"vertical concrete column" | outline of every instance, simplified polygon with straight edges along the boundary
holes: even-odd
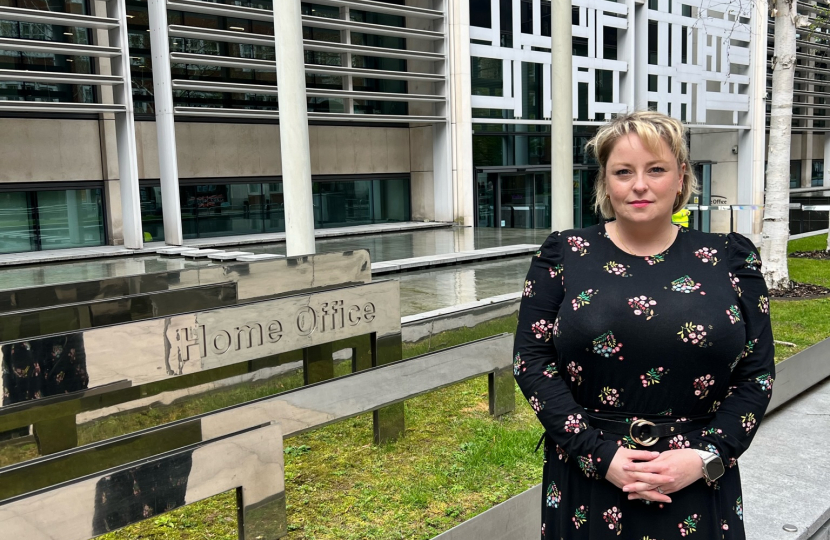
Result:
[[[749,77],[749,112],[738,117],[740,121],[750,125],[750,130],[738,130],[738,166],[737,179],[738,185],[737,204],[763,205],[765,184],[764,164],[766,153],[766,86],[768,5],[766,0],[757,0],[752,8],[751,19],[751,33],[753,37],[750,52],[750,61],[747,73]],[[757,241],[761,230],[763,210],[744,210],[737,212],[737,231]]]
[[[830,186],[830,132],[824,132],[823,157],[824,161],[823,182],[823,186]]]
[[[107,4],[108,14],[119,21],[119,26],[111,30],[109,36],[110,45],[120,48],[122,54],[111,61],[111,73],[122,78],[123,84],[115,85],[112,90],[112,96],[114,103],[125,105],[125,110],[115,114],[115,130],[120,184],[122,227],[123,239],[125,247],[138,250],[143,247],[136,143],[129,58],[129,46],[125,0],[115,0]]]
[[[171,73],[169,59],[170,58],[166,0],[148,0],[148,13],[150,30],[157,139],[165,241],[168,245],[182,245],[183,241],[180,204],[178,172]]]
[[[647,109],[648,103],[648,4],[634,1],[631,6],[634,24],[633,29],[633,39],[634,43],[632,54],[629,58],[629,68],[634,67],[633,80],[633,109]]]
[[[452,2],[448,0],[437,0],[435,8],[443,11],[444,18],[432,21],[432,31],[443,32],[445,40],[434,42],[433,47],[434,52],[443,54],[447,60],[441,64],[436,64],[435,72],[446,76],[445,81],[435,83],[438,94],[442,94],[447,98],[445,102],[435,104],[435,115],[446,117],[446,121],[433,124],[433,174],[434,208],[436,221],[450,222],[454,221],[455,197],[453,182],[452,151],[452,144],[450,131],[452,90],[449,80],[448,68],[451,54],[447,40],[448,28],[448,16]]]
[[[447,39],[449,43],[450,78],[450,126],[451,130],[453,182],[456,203],[454,211],[456,222],[468,227],[474,226],[474,183],[472,133],[470,34],[470,9],[469,2],[449,2],[447,9]]]
[[[572,82],[572,24],[571,1],[553,0],[551,8],[552,57],[551,74],[552,168],[551,188],[552,204],[552,230],[561,230],[571,229],[574,225],[573,198],[573,128],[574,106]]]
[[[282,0],[274,3],[274,27],[279,109],[283,188],[285,202],[287,256],[315,254],[313,207],[304,57],[300,0]]]

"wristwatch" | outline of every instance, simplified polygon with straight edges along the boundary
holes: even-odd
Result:
[[[724,474],[725,470],[722,460],[717,454],[702,450],[695,450],[701,458],[703,463],[702,470],[707,481],[712,482],[720,478]]]

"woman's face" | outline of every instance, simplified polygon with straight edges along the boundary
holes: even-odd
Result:
[[[686,165],[679,166],[667,142],[661,138],[660,155],[655,155],[644,145],[637,134],[628,134],[617,141],[610,154],[606,164],[606,186],[617,220],[638,223],[666,221],[670,220],[674,203],[681,188]]]

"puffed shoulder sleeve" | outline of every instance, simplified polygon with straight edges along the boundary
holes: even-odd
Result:
[[[728,393],[719,406],[708,428],[689,440],[699,448],[711,450],[720,455],[725,465],[731,466],[750,445],[770,401],[775,374],[774,345],[769,312],[770,306],[769,294],[761,270],[761,261],[756,248],[750,240],[737,233],[730,233],[727,238],[729,273],[729,278],[738,297],[738,307],[745,322],[746,342],[743,352],[733,362]]]
[[[562,248],[563,240],[558,232],[554,232],[546,240],[532,260],[524,285],[513,352],[514,377],[550,438],[567,454],[575,458],[570,461],[576,464],[588,477],[603,478],[618,448],[616,441],[605,441],[597,430],[587,425],[585,411],[575,400],[568,385],[560,376],[557,366],[557,353],[553,338],[558,334],[558,312],[565,292],[564,275],[569,271],[563,259]]]

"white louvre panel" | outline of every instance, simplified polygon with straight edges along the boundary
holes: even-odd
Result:
[[[109,47],[92,45],[44,41],[10,38],[0,38],[0,49],[24,52],[35,52],[53,54],[60,54],[72,56],[81,56],[104,57],[113,58],[121,55],[120,49],[115,47]]]
[[[124,105],[110,104],[82,103],[56,102],[16,101],[0,101],[0,110],[7,112],[13,112],[68,113],[76,114],[81,113],[108,113],[125,112],[126,108]]]
[[[248,93],[267,95],[278,95],[278,87],[270,85],[216,82],[212,81],[173,80],[173,88],[177,90],[190,90],[212,92],[225,92]],[[339,90],[308,89],[305,94],[310,97],[327,97],[395,101],[430,102],[445,101],[443,96],[394,93],[347,91]]]
[[[73,27],[110,29],[118,27],[118,21],[115,19],[76,14],[34,10],[30,9],[0,6],[0,19],[11,21],[25,22],[66,26]]]
[[[51,101],[0,101],[0,111],[42,114],[114,114],[119,171],[124,241],[125,247],[139,249],[143,247],[138,187],[138,178],[128,44],[125,0],[109,0],[102,4],[90,3],[101,12],[94,15],[56,12],[36,9],[0,6],[0,20],[95,30],[93,34],[98,44],[87,44],[30,39],[0,38],[0,49],[49,55],[83,56],[101,58],[101,65],[109,65],[109,75],[15,69],[0,69],[0,81],[35,83],[42,85],[87,85],[112,87],[112,103],[86,103]],[[108,92],[97,92],[98,97],[109,96]]]
[[[445,76],[440,74],[378,70],[363,68],[352,68],[314,64],[306,64],[306,71],[309,73],[365,77],[381,79],[441,82],[445,80]],[[203,54],[174,52],[170,54],[171,63],[203,65],[244,69],[252,69],[272,72],[276,70],[274,62],[270,60],[254,59]]]
[[[0,69],[0,81],[15,81],[38,82],[50,84],[104,85],[110,85],[119,84],[123,81],[121,77],[116,76],[89,74],[67,73]]]
[[[796,55],[798,63],[795,67],[794,82],[798,88],[793,91],[794,122],[792,128],[794,132],[830,132],[830,105],[827,90],[830,85],[830,47],[827,43],[830,38],[830,23],[827,19],[826,9],[813,2],[798,2],[797,10],[799,15],[809,17],[808,26],[798,34]],[[772,58],[774,54],[774,38],[775,18],[769,18],[770,32],[767,37],[768,49],[768,58]],[[767,94],[771,94],[771,73],[767,74]]]
[[[341,41],[303,40],[304,50],[340,56],[342,65],[306,64],[305,69],[310,74],[343,77],[343,88],[337,90],[308,88],[306,95],[313,98],[322,97],[343,99],[347,113],[332,113],[325,118],[349,122],[356,118],[380,122],[391,121],[446,121],[446,41],[443,10],[389,4],[372,0],[329,0],[318,4],[340,7],[340,18],[304,15],[301,22],[305,26],[340,31]],[[227,30],[181,25],[164,25],[170,37],[247,45],[271,48],[275,46],[274,35],[250,33],[242,29]],[[197,0],[167,0],[167,9],[233,18],[273,22],[273,11]],[[171,64],[190,64],[276,72],[274,62],[269,60],[193,53],[171,52],[169,58]],[[265,84],[241,85],[172,79],[168,72],[161,75],[170,79],[171,87],[180,90],[246,93],[277,95],[277,87]],[[352,77],[432,83],[436,85],[420,85],[417,92],[413,94],[353,91]],[[395,101],[421,104],[417,115],[378,115],[353,114],[354,100]],[[349,9],[354,9],[437,22],[437,29],[411,28],[364,22],[350,18]],[[393,71],[352,66],[352,58],[360,56],[417,61],[416,71]],[[402,38],[415,44],[408,49],[352,44],[350,37],[353,32]],[[177,115],[195,115],[198,107],[174,107]],[[274,118],[271,110],[258,117]],[[213,109],[204,113],[210,117],[219,114]],[[236,118],[243,113],[229,112]],[[309,117],[319,118],[319,112]],[[431,110],[436,114],[422,114]]]
[[[368,114],[321,113],[308,112],[309,120],[319,120],[345,122],[363,122],[398,123],[404,122],[411,123],[421,123],[432,124],[445,122],[446,118],[435,116],[393,115]],[[211,117],[279,119],[279,111],[269,110],[215,108],[192,107],[175,107],[176,116],[200,116]]]

